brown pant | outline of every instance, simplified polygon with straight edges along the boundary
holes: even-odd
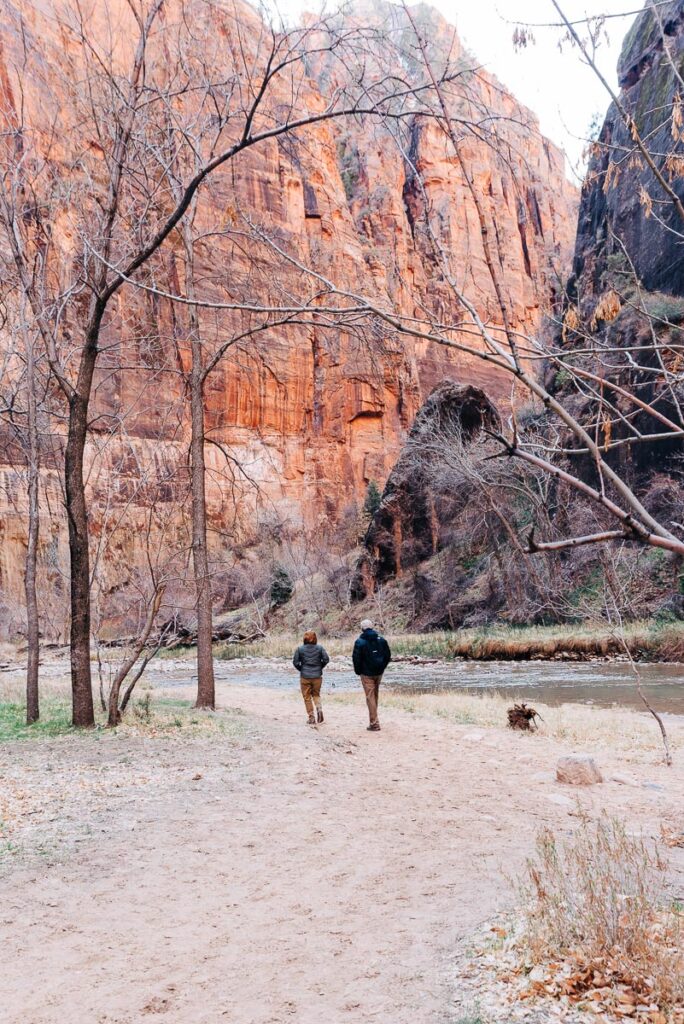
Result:
[[[320,693],[322,682],[322,677],[314,678],[306,678],[300,676],[301,691],[309,717],[313,716],[314,706],[319,709],[321,705]]]
[[[360,678],[364,689],[369,715],[370,725],[374,725],[378,724],[378,712],[379,688],[382,676],[369,676],[361,675]]]

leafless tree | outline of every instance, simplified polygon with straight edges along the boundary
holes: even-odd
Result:
[[[37,340],[24,326],[23,331],[26,362],[27,426],[28,534],[25,575],[25,591],[27,615],[27,652],[26,713],[27,723],[31,724],[39,719],[39,664],[40,632],[38,602],[36,585],[38,549],[40,526],[39,491],[40,483],[40,452],[38,430],[38,419]]]
[[[40,485],[41,449],[46,447],[45,438],[41,436],[40,415],[45,419],[47,400],[44,355],[41,351],[36,334],[30,329],[25,307],[11,311],[12,325],[6,323],[7,339],[2,377],[3,385],[0,401],[0,419],[5,421],[8,436],[7,455],[25,481],[26,509],[20,498],[16,512],[26,519],[26,552],[24,562],[24,586],[26,610],[27,670],[26,677],[26,718],[29,725],[39,720],[39,690],[40,620],[37,589],[38,555],[40,532]],[[11,494],[10,503],[16,501]]]

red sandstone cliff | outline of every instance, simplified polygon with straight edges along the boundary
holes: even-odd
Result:
[[[311,521],[321,516],[332,520],[362,495],[369,480],[383,484],[423,398],[444,377],[483,387],[495,400],[504,402],[509,384],[490,375],[484,363],[418,342],[385,338],[373,349],[352,333],[291,326],[234,351],[214,372],[207,391],[208,432],[242,468],[237,483],[241,504],[235,533],[246,537],[254,523],[254,484],[260,486],[259,506],[270,519]],[[457,319],[451,294],[439,275],[421,224],[424,199],[394,138],[383,124],[354,122],[323,125],[286,142],[270,141],[249,152],[212,180],[198,210],[198,224],[209,232],[235,223],[236,211],[263,226],[302,261],[348,289],[390,299],[405,314],[424,308]],[[464,144],[468,165],[492,225],[515,326],[534,331],[554,294],[555,271],[565,271],[574,235],[576,194],[565,178],[562,155],[538,133],[537,121],[487,73],[468,72],[463,109],[477,120],[487,114],[498,121],[499,153],[485,137]],[[100,368],[95,415],[116,416],[125,411],[125,449],[112,442],[98,455],[98,419],[94,420],[91,485],[95,502],[115,482],[118,498],[125,501],[146,462],[179,468],[165,495],[170,507],[183,499],[187,417],[177,370],[188,365],[184,315],[162,300],[129,289],[119,300],[119,308],[108,329],[120,369]],[[51,6],[17,2],[7,6],[0,61],[4,117],[21,103],[42,114],[44,124],[62,124],[64,166],[71,166],[69,125],[76,113],[65,108],[59,85],[79,58],[49,17]],[[441,242],[462,274],[462,285],[483,316],[496,318],[496,305],[485,262],[476,210],[450,147],[434,122],[416,120],[406,138],[411,163],[421,174]],[[223,300],[263,288],[263,297],[299,294],[302,282],[294,267],[267,265],[257,275],[242,247],[229,234],[217,237],[199,270],[207,296]],[[24,502],[11,445],[0,468],[0,589],[6,596],[20,593]],[[64,527],[57,473],[47,471],[43,562],[59,566],[64,560]],[[235,518],[233,495],[226,485],[225,455],[214,445],[208,447],[210,511],[217,526],[232,528]],[[40,73],[22,74],[20,16],[42,54]],[[323,104],[331,85],[330,70],[322,60],[307,84],[310,105]],[[419,9],[432,40],[454,49],[453,31],[434,11]],[[135,531],[122,538],[113,577],[121,580],[138,556]],[[164,283],[178,284],[179,246],[174,242],[163,255]],[[60,245],[65,261],[74,259],[71,228],[65,221]],[[398,19],[396,8],[373,4],[373,23]],[[260,29],[254,13],[244,15],[254,34]],[[125,31],[114,48],[126,55]],[[219,18],[215,34],[227,33]]]

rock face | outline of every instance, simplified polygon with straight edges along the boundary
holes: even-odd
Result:
[[[570,755],[559,759],[557,764],[556,775],[557,781],[565,784],[578,786],[598,784],[604,782],[603,777],[594,759],[584,755]]]
[[[557,328],[554,344],[577,349],[569,359],[655,406],[669,421],[680,424],[684,405],[681,344],[684,321],[684,215],[666,189],[684,201],[684,114],[680,73],[684,59],[684,0],[675,0],[652,9],[650,5],[637,17],[624,43],[619,63],[620,101],[611,105],[594,149],[581,195],[572,275],[568,284],[563,328]],[[517,538],[526,536],[530,526],[509,493],[499,509],[490,507],[493,528],[483,542],[471,544],[476,529],[458,530],[467,502],[435,502],[421,472],[409,471],[408,451],[389,478],[386,496],[368,532],[360,594],[393,575],[412,570],[398,597],[413,628],[453,628],[460,625],[479,625],[502,617],[514,622],[533,621],[535,600],[552,622],[564,605],[563,588],[590,591],[592,574],[603,575],[604,568],[591,548],[563,554],[555,563],[547,557],[538,577],[542,559],[528,560]],[[684,498],[681,483],[682,438],[672,437],[619,446],[607,457],[645,505],[668,528],[681,523],[680,511]],[[660,607],[667,616],[680,617],[681,595],[671,593],[678,585],[675,573],[644,572],[634,549],[621,554],[620,572],[635,582],[627,600],[632,615],[651,615]],[[603,395],[576,386],[568,373],[551,364],[544,383],[582,423],[594,424],[602,419]],[[559,536],[595,532],[597,525],[584,497],[568,490],[549,518]],[[645,435],[663,431],[657,419],[620,396],[616,402],[617,415],[603,428],[606,442],[627,439],[635,425]],[[590,456],[573,456],[565,460],[568,469],[596,486],[595,467]],[[639,152],[621,110],[631,117],[665,183],[665,189]],[[560,424],[550,416],[540,416],[534,429],[554,431]],[[563,445],[576,448],[575,437],[560,426]],[[441,614],[450,588],[456,613]],[[516,617],[528,593],[533,595],[520,620]],[[486,393],[494,394],[490,382],[483,382]]]
[[[624,42],[618,66],[621,106],[646,144],[652,167],[640,152],[615,102],[610,107],[596,144],[581,195],[574,263],[568,292],[582,330],[595,337],[593,368],[655,404],[669,419],[680,421],[684,385],[681,378],[681,355],[668,345],[681,345],[681,325],[684,320],[684,252],[680,241],[684,226],[684,128],[680,69],[684,55],[684,0],[675,0],[653,9],[650,5],[637,17]],[[681,440],[669,440],[637,446],[620,460],[620,469],[642,493],[653,492],[645,501],[655,514],[677,521],[666,505],[676,506],[682,498],[671,495],[682,450]],[[629,355],[600,357],[602,345],[640,350],[636,360]],[[639,411],[633,422],[645,432],[653,432],[654,420]],[[618,422],[614,437],[625,436],[625,428]],[[661,347],[659,354],[653,347],[654,338]],[[673,376],[666,381],[663,369]],[[578,340],[569,331],[570,342]]]
[[[624,247],[629,253],[637,276],[646,290],[684,296],[684,253],[677,234],[684,227],[674,206],[661,191],[648,167],[636,154],[632,159],[616,158],[616,154],[634,153],[634,146],[629,132],[614,103],[608,110],[582,190],[573,274],[578,292],[583,298],[600,294],[605,284],[604,278],[623,258]],[[684,51],[684,0],[675,0],[658,8],[662,31],[651,8],[639,14],[625,39],[618,66],[621,103],[635,121],[641,135],[676,194],[684,198],[684,178],[681,167],[673,158],[682,154],[682,133],[677,110],[681,88],[678,68]],[[669,165],[664,154],[672,156]]]
[[[484,427],[495,428],[499,422],[498,411],[484,391],[471,385],[462,385],[446,379],[434,389],[418,412],[405,446],[387,481],[380,505],[369,526],[365,540],[367,554],[362,557],[354,589],[355,596],[360,598],[387,579],[398,576],[435,554],[439,549],[444,518],[443,510],[437,508],[433,476],[435,464],[439,462],[441,449],[456,432],[465,442]]]
[[[353,333],[287,326],[250,345],[239,346],[211,375],[206,392],[208,430],[209,512],[217,534],[247,542],[262,522],[335,522],[348,507],[362,500],[369,480],[384,483],[422,401],[445,378],[486,392],[494,402],[506,402],[508,385],[479,360],[417,341],[385,339],[373,349]],[[453,299],[437,268],[419,219],[426,199],[441,229],[440,242],[467,274],[465,290],[484,318],[496,319],[496,302],[486,268],[477,214],[462,173],[434,121],[415,121],[410,130],[408,162],[385,126],[359,122],[329,123],[284,144],[273,140],[243,155],[226,173],[218,174],[204,194],[198,220],[211,231],[236,209],[264,225],[302,261],[346,288],[389,299],[404,315],[425,308],[457,323]],[[163,496],[176,534],[186,529],[170,508],[185,501],[188,414],[178,370],[187,368],[187,325],[182,315],[155,296],[128,291],[108,330],[127,369],[108,374],[104,364],[96,391],[89,464],[94,534],[98,534],[98,508],[115,483],[118,500],[131,500],[132,528],[119,544],[119,567],[109,566],[113,591],[140,558],[135,507],[145,503],[136,486],[144,466],[169,468]],[[535,118],[485,72],[467,72],[470,110],[489,110],[506,125],[507,159],[497,159],[486,139],[469,138],[462,152],[495,234],[515,328],[534,331],[554,296],[554,273],[569,256],[575,220],[575,192],[565,179],[562,155],[539,133]],[[65,109],[59,86],[70,66],[63,39],[50,19],[50,4],[35,5],[8,2],[0,60],[4,118],[17,117],[17,95],[28,110],[44,110],[67,123],[76,113]],[[5,601],[4,621],[21,626],[15,599],[20,593],[25,532],[23,457],[12,435],[0,439],[0,589]],[[62,421],[49,425],[57,439],[53,464],[44,471],[42,570],[47,586],[64,587],[66,533],[58,471]],[[200,269],[212,297],[226,299],[237,280],[246,288],[253,274],[239,245],[221,237]],[[419,9],[431,39],[456,47],[453,29],[430,8]],[[126,412],[125,444],[98,441],[98,423]],[[39,74],[18,73],[25,32],[42,55]],[[324,104],[329,70],[322,64],[308,82],[310,104]],[[297,289],[298,272],[281,266],[276,287],[281,295]],[[172,283],[179,250],[174,242],[164,256]],[[375,17],[399,18],[396,7],[374,4]],[[417,186],[411,166],[422,172],[425,196]],[[257,16],[245,8],[244,16],[257,34]],[[61,243],[66,253],[72,243],[66,225]],[[61,144],[68,150],[67,129]]]

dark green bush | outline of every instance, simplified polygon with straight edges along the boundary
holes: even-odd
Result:
[[[272,607],[276,608],[284,605],[292,598],[294,591],[294,584],[289,574],[285,568],[281,566],[277,566],[274,570],[273,578],[270,589],[270,598]]]

